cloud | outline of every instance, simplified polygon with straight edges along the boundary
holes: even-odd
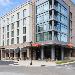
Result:
[[[5,6],[9,4],[11,4],[11,0],[0,0],[0,4],[1,6]]]

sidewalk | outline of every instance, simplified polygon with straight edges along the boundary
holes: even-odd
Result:
[[[56,66],[56,63],[55,62],[47,61],[49,62],[44,61],[34,60],[32,60],[32,66],[31,64],[30,66],[31,60],[27,60],[23,61],[24,60],[16,61],[17,60],[13,61],[18,63],[10,64],[10,65],[15,66],[26,66],[27,67],[36,66],[34,67],[38,66],[36,67],[43,66]],[[17,64],[18,65],[16,65],[16,64]]]

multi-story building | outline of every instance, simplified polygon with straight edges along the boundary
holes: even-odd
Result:
[[[64,0],[66,4],[70,7],[70,41],[73,45],[75,48],[75,4],[70,0]],[[72,56],[75,56],[75,50],[72,50]]]
[[[35,10],[36,24],[35,22],[36,29],[35,34],[36,38],[35,40],[37,44],[38,42],[38,45],[41,45],[41,49],[39,49],[35,52],[37,52],[36,54],[37,58],[40,58],[40,56],[41,55],[42,60],[44,58],[51,58],[52,60],[59,59],[64,59],[64,56],[68,54],[67,53],[70,51],[67,51],[67,45],[69,42],[69,34],[70,36],[69,29],[69,10],[70,10],[68,5],[62,0],[36,0],[35,5]],[[39,55],[37,54],[41,54]],[[65,53],[67,54],[64,54]]]
[[[1,53],[1,58],[3,58],[8,59],[9,57],[12,58],[17,58],[26,59],[24,58],[29,57],[29,49],[30,43],[28,43],[32,41],[32,2],[29,1],[24,4],[16,8],[8,13],[2,17],[0,19],[0,43],[1,51],[0,49]]]
[[[26,59],[28,56],[28,58],[37,59],[47,59],[49,58],[53,60],[58,59],[60,60],[61,58],[63,61],[64,57],[69,57],[71,55],[71,51],[73,48],[70,44],[70,29],[71,31],[70,24],[70,7],[62,0],[32,0],[32,3],[31,1],[24,4],[14,10],[13,10],[2,17],[0,19],[0,40],[1,38],[0,42],[1,50],[0,49],[1,59],[3,58],[7,59],[12,58],[17,59],[15,58]],[[31,42],[32,40],[32,44]]]

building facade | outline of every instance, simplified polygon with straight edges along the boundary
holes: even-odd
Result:
[[[30,58],[34,59],[35,60],[42,59],[40,60],[49,59],[54,60],[58,59],[59,60],[63,60],[65,56],[66,57],[70,57],[72,55],[71,52],[73,50],[71,46],[70,48],[68,45],[71,41],[71,37],[70,19],[70,7],[62,0],[32,0],[27,2],[14,10],[13,10],[2,17],[0,19],[0,56],[1,54],[0,58],[3,59],[19,59],[24,60]]]
[[[1,51],[0,49],[1,53],[1,59],[10,59],[8,58],[13,59],[18,59],[18,58],[22,59],[26,59],[27,56],[29,58],[30,57],[29,52],[30,41],[32,41],[32,2],[28,2],[30,1],[27,2],[24,4],[16,8],[2,17],[0,19],[0,43]]]
[[[75,13],[74,15],[75,11],[75,4],[70,0],[64,0],[66,4],[70,7],[70,30],[71,28],[70,33],[70,41],[73,45],[75,48]],[[75,50],[73,50],[72,53],[73,56],[75,56]]]

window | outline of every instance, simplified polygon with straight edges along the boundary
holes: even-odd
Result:
[[[48,39],[48,32],[45,32],[44,35],[44,41],[47,41]]]
[[[3,47],[4,45],[4,39],[3,41]]]
[[[11,18],[11,22],[15,21],[14,20],[14,15],[12,15]]]
[[[9,25],[7,25],[7,31],[9,31]]]
[[[39,25],[37,25],[37,32],[39,32],[43,31],[43,25],[41,24]]]
[[[61,26],[59,25],[62,25],[58,22],[56,22],[55,25],[55,29],[59,31],[61,30]]]
[[[48,20],[49,20],[49,12],[45,12],[44,15],[44,22]]]
[[[52,40],[52,34],[53,33],[49,32],[49,40]]]
[[[40,23],[43,22],[44,16],[42,13],[41,15],[37,15],[36,21],[38,22],[36,23]]]
[[[37,34],[36,37],[36,42],[39,42],[39,34]]]
[[[9,39],[7,39],[7,45],[9,45]]]
[[[67,26],[66,26],[62,24],[61,25],[61,32],[66,33],[68,32]]]
[[[39,41],[43,41],[44,40],[44,36],[43,33],[39,33]]]
[[[14,38],[11,39],[11,44],[14,44]]]
[[[19,37],[17,37],[17,43],[19,43]]]
[[[23,36],[23,43],[26,42],[26,36]]]
[[[19,27],[19,21],[17,21],[17,27]]]
[[[67,42],[67,35],[63,34],[61,34],[61,41],[66,42]]]
[[[7,32],[7,38],[9,38],[9,32]]]
[[[50,23],[46,22],[44,24],[44,31],[50,30],[49,29],[49,24]]]
[[[19,36],[19,29],[17,29],[17,36]]]
[[[26,34],[26,27],[23,27],[23,34]]]
[[[14,37],[14,31],[11,31],[11,37]]]
[[[24,9],[23,12],[23,17],[26,17],[26,9]]]
[[[57,40],[60,41],[60,36],[61,36],[59,32],[57,35]]]
[[[9,24],[9,18],[7,18],[7,24]]]
[[[19,17],[20,13],[21,12],[18,12],[17,15],[17,19],[21,18]]]
[[[49,10],[49,2],[45,2],[44,4],[44,8],[45,12],[47,10]]]
[[[23,26],[26,26],[26,18],[24,18],[23,21]]]
[[[4,26],[3,28],[3,34],[4,32]]]
[[[3,35],[3,40],[4,38],[4,33]]]
[[[11,24],[11,29],[14,29],[14,23]]]

